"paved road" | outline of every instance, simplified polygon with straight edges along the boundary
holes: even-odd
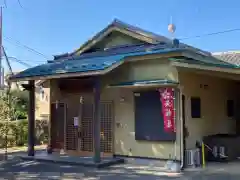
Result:
[[[240,168],[239,164],[229,164],[228,167],[225,165],[218,165],[211,167],[204,171],[200,172],[186,172],[180,176],[173,176],[168,177],[166,174],[162,174],[157,171],[144,170],[139,167],[132,167],[129,165],[125,165],[117,166],[106,169],[97,169],[87,168],[76,166],[71,166],[55,164],[47,163],[42,163],[31,161],[23,161],[15,158],[6,162],[0,162],[0,179],[25,179],[23,180],[32,179],[72,179],[95,180],[99,179],[102,180],[108,180],[112,179],[115,180],[133,180],[137,179],[142,180],[169,180],[167,179],[176,180],[229,180],[227,179],[236,180],[240,180]]]

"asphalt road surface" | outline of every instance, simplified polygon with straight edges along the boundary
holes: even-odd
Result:
[[[162,173],[157,171],[145,170],[140,167],[132,166],[129,164],[111,167],[112,168],[100,169],[86,168],[78,166],[72,166],[64,165],[49,163],[43,163],[32,161],[24,161],[14,158],[5,162],[4,161],[0,162],[0,179],[25,179],[23,180],[32,179],[63,179],[68,180],[72,179],[95,180],[111,180],[109,179],[118,180],[133,180],[137,179],[142,180],[169,180],[167,179],[176,180],[174,179],[181,180],[240,180],[240,163],[224,164],[215,165],[206,169],[202,171],[194,171],[186,172],[181,175],[171,175]]]

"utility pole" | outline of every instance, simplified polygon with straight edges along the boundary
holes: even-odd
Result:
[[[3,68],[2,59],[3,51],[2,34],[3,30],[2,25],[2,5],[0,8],[0,89],[4,89],[4,79]],[[10,87],[8,87],[7,91],[7,95],[6,93],[8,100],[7,104],[8,112],[8,116],[6,120],[7,121],[5,127],[5,151],[4,155],[5,153],[4,159],[7,160],[8,158],[8,123],[10,115]]]
[[[3,48],[2,43],[2,38],[3,40],[2,35],[2,5],[0,8],[0,17],[1,15],[0,20],[0,88],[2,88],[4,83],[4,77],[2,76],[4,76],[2,72],[3,72],[2,69],[3,69],[2,62],[2,49],[3,51],[2,46]]]

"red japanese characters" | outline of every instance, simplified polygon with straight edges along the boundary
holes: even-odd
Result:
[[[164,123],[164,130],[167,132],[175,132],[175,118],[174,101],[174,89],[172,88],[163,88],[159,89],[160,94],[160,98],[162,105],[162,111]]]

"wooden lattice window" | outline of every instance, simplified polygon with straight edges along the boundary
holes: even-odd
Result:
[[[92,99],[84,96],[83,104],[76,100],[77,98],[68,101],[68,107],[66,127],[66,146],[67,150],[76,150],[89,152],[93,152],[94,144],[93,140],[94,136],[94,131],[93,127],[94,119],[94,104]],[[100,104],[101,117],[100,121],[101,127],[101,143],[100,141],[101,148],[101,152],[109,153],[113,153],[113,134],[112,136],[113,130],[112,131],[113,123],[113,101],[102,101]],[[79,116],[79,126],[74,128],[74,117]]]
[[[82,114],[83,112],[82,116],[81,129],[82,129],[81,150],[84,151],[92,152],[93,150],[93,117],[94,119],[93,112],[93,103],[91,103],[85,102],[83,105]]]
[[[78,108],[75,108],[74,103],[68,103],[67,107],[67,111],[66,126],[66,149],[69,150],[77,150],[78,148],[77,135],[78,131],[76,127],[74,127],[74,118],[72,117],[75,117],[77,113]]]
[[[113,143],[113,123],[113,103],[110,101],[102,101],[101,104],[101,140],[100,144],[101,146],[101,152],[110,153],[112,153],[113,149],[112,145]]]

